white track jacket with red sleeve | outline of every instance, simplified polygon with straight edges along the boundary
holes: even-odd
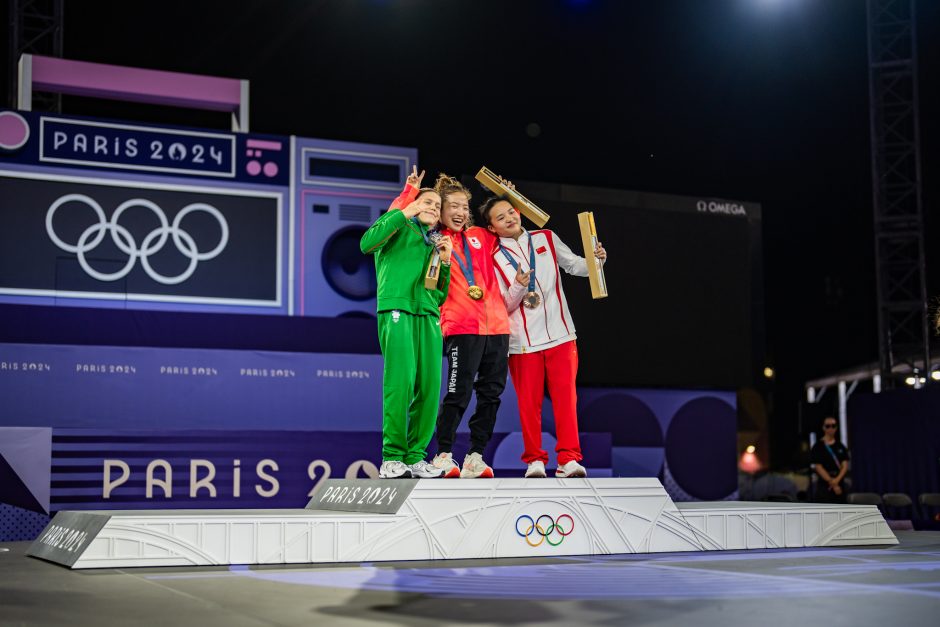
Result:
[[[500,238],[500,247],[495,251],[494,256],[501,291],[509,313],[511,332],[509,350],[511,355],[545,350],[576,338],[575,327],[570,314],[562,285],[559,268],[575,276],[588,276],[587,262],[584,258],[575,254],[550,230],[523,231],[518,240],[506,237]],[[537,308],[530,309],[523,307],[522,300],[529,289],[515,280],[516,270],[503,251],[507,251],[515,263],[521,265],[524,271],[529,271],[530,247],[534,248],[535,255],[536,279],[535,290],[542,301]]]

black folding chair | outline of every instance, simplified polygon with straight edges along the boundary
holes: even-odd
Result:
[[[918,498],[921,514],[924,519],[940,522],[940,493],[921,493]]]
[[[913,518],[913,501],[906,493],[886,493],[882,496],[885,512],[888,518],[896,520],[909,520]]]
[[[849,504],[875,505],[881,507],[883,504],[883,499],[879,494],[867,492],[853,492],[848,495],[847,500]]]

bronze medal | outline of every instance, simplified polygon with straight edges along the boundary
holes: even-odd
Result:
[[[540,305],[541,299],[538,293],[533,291],[529,292],[524,296],[523,303],[526,308],[531,309],[537,308]]]
[[[476,285],[472,285],[468,287],[467,293],[471,299],[475,300],[479,300],[483,298],[484,292],[482,288]]]

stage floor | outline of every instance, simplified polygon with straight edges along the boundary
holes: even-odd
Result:
[[[788,549],[553,558],[347,564],[72,570],[25,556],[29,542],[0,544],[10,551],[0,552],[0,625],[163,625],[238,626],[331,624],[335,625],[398,624],[402,625],[557,624],[810,625],[933,624],[940,613],[940,531],[896,531],[900,544],[886,547]]]

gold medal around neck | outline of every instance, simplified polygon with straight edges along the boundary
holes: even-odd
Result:
[[[531,309],[537,308],[540,304],[541,300],[539,294],[533,291],[526,294],[523,299],[523,303],[526,308]]]
[[[480,287],[476,285],[473,285],[468,287],[467,293],[471,299],[475,300],[479,300],[483,298],[484,294],[484,290]]]

